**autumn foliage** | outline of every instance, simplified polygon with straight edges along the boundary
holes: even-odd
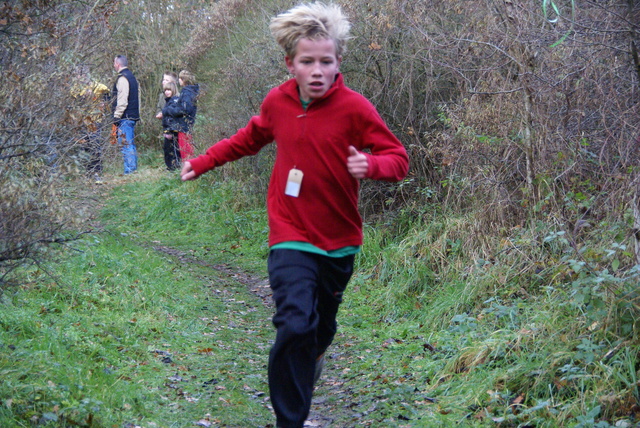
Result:
[[[549,219],[566,230],[612,218],[628,223],[626,238],[631,245],[640,222],[637,206],[640,122],[638,97],[640,66],[638,56],[640,9],[632,0],[573,2],[456,1],[360,0],[343,3],[354,25],[353,36],[341,68],[349,85],[369,97],[411,153],[411,174],[399,187],[366,182],[363,187],[363,212],[368,219],[404,212],[419,218],[429,206],[460,213],[474,213],[476,220],[469,232],[473,235],[492,234],[529,224],[532,219]],[[67,102],[74,68],[83,63],[103,80],[113,77],[109,61],[117,53],[128,55],[143,90],[143,119],[138,128],[140,147],[156,150],[158,127],[152,116],[162,71],[191,68],[202,84],[201,117],[194,132],[200,149],[244,125],[248,116],[256,113],[266,90],[287,78],[281,54],[268,33],[268,18],[294,3],[290,1],[259,2],[234,0],[211,2],[201,0],[144,2],[41,2],[25,0],[2,5],[3,124],[0,157],[2,188],[17,190],[2,195],[2,259],[21,258],[27,248],[15,237],[24,235],[24,223],[14,220],[17,200],[32,200],[25,212],[39,212],[58,232],[71,217],[47,195],[56,195],[55,166],[72,170],[82,135],[76,124],[84,106]],[[250,189],[263,190],[270,169],[269,150],[239,167],[226,168],[250,179]],[[38,242],[56,241],[51,229]]]
[[[346,84],[369,98],[410,153],[410,175],[398,185],[362,180],[361,205],[367,238],[358,260],[360,274],[353,282],[358,315],[346,321],[361,335],[363,324],[371,324],[374,334],[364,339],[367,351],[386,334],[398,334],[403,339],[388,338],[383,348],[407,347],[400,359],[366,358],[366,370],[378,369],[386,362],[409,387],[379,391],[391,379],[382,373],[370,382],[363,376],[350,376],[359,387],[350,390],[356,398],[370,387],[371,409],[386,407],[395,398],[405,411],[413,405],[432,416],[452,411],[427,397],[415,399],[419,388],[451,398],[453,390],[476,392],[453,405],[463,421],[509,426],[555,425],[636,422],[638,413],[638,356],[640,249],[640,4],[637,0],[339,0],[354,25],[341,68]],[[268,19],[298,3],[292,0],[122,0],[72,1],[14,0],[0,3],[0,293],[27,276],[40,279],[52,252],[93,230],[85,214],[86,202],[98,199],[85,171],[87,133],[97,129],[92,99],[76,95],[78,84],[90,80],[113,85],[113,56],[126,54],[141,87],[142,118],[135,131],[144,171],[162,163],[159,121],[154,116],[163,71],[191,70],[202,88],[194,134],[197,151],[233,133],[258,112],[266,91],[289,78],[281,51],[269,35]],[[234,162],[181,187],[166,179],[147,195],[141,185],[105,215],[122,222],[115,235],[122,238],[132,230],[142,231],[134,245],[148,245],[131,261],[119,251],[97,263],[88,255],[79,259],[96,265],[77,280],[88,290],[73,290],[64,310],[80,309],[86,298],[90,340],[68,342],[71,352],[85,346],[89,362],[102,346],[112,348],[117,336],[93,319],[102,304],[132,311],[153,306],[150,301],[132,306],[129,297],[147,283],[178,306],[201,305],[200,296],[178,282],[198,282],[177,267],[165,276],[167,262],[145,256],[160,249],[148,241],[172,233],[207,265],[217,252],[235,258],[253,244],[264,256],[264,226],[259,221],[275,149],[268,146],[257,155]],[[137,324],[130,346],[116,348],[126,364],[141,367],[127,352],[137,352],[142,315],[126,317],[128,324]],[[15,412],[31,417],[31,404],[45,408],[38,391],[28,385],[24,403],[13,402]],[[190,345],[189,357],[221,353],[220,343]],[[150,340],[154,340],[159,319],[172,311],[160,304],[148,319]],[[204,224],[221,214],[225,228],[193,231],[186,224]],[[61,329],[27,328],[42,334],[86,329],[66,321]],[[6,374],[21,376],[8,358]],[[111,147],[110,162],[120,162],[116,147]],[[478,393],[476,379],[491,385]],[[140,264],[151,272],[140,279]],[[131,380],[118,376],[116,388]],[[36,263],[42,270],[19,269]],[[212,248],[198,243],[218,240]],[[17,329],[14,337],[31,338]],[[119,274],[128,263],[130,275]],[[3,401],[9,412],[13,398]],[[56,295],[65,291],[50,285]],[[135,214],[147,210],[142,221]]]
[[[0,137],[0,185],[2,192],[0,203],[0,283],[13,268],[26,261],[39,262],[50,243],[65,243],[72,238],[68,233],[82,211],[81,206],[73,203],[62,181],[78,173],[87,130],[85,124],[90,106],[81,100],[70,102],[74,77],[80,68],[97,68],[101,63],[101,45],[111,30],[107,21],[115,9],[114,2],[108,0],[89,5],[80,2],[38,1],[3,2],[0,8],[1,65],[3,72],[0,77],[2,99]]]

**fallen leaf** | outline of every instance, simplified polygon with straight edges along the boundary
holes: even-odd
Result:
[[[510,408],[511,408],[513,413],[516,414],[518,413],[519,405],[521,405],[522,404],[524,400],[524,396],[521,394],[511,401]]]

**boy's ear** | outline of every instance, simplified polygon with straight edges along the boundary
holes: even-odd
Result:
[[[285,56],[285,62],[288,69],[291,74],[294,74],[294,70],[293,61],[289,56]]]

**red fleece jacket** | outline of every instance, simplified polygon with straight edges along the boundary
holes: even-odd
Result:
[[[345,86],[342,75],[338,74],[335,82],[323,97],[312,101],[305,112],[302,107],[295,79],[290,80],[270,91],[264,99],[259,116],[252,117],[246,127],[239,130],[234,136],[220,141],[209,148],[206,153],[190,161],[193,171],[198,175],[244,156],[257,154],[264,145],[276,141],[277,151],[267,197],[267,205],[269,220],[269,245],[290,241],[300,241],[310,243],[324,250],[329,251],[348,246],[362,245],[362,221],[358,209],[359,181],[350,175],[347,169],[348,146],[352,145],[359,151],[369,149],[367,178],[388,181],[400,181],[406,176],[408,169],[408,156],[402,144],[389,130],[374,107],[366,98]],[[300,169],[304,175],[298,197],[285,195],[285,188],[291,168]]]

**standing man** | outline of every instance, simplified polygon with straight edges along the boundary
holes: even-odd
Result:
[[[136,123],[140,118],[139,109],[140,104],[139,99],[138,83],[132,72],[128,68],[128,62],[126,57],[122,55],[117,55],[114,60],[114,68],[118,74],[117,80],[112,89],[112,103],[114,124],[117,128],[118,143],[121,144],[124,161],[124,175],[134,173],[137,169],[137,152],[134,140],[134,131]]]

